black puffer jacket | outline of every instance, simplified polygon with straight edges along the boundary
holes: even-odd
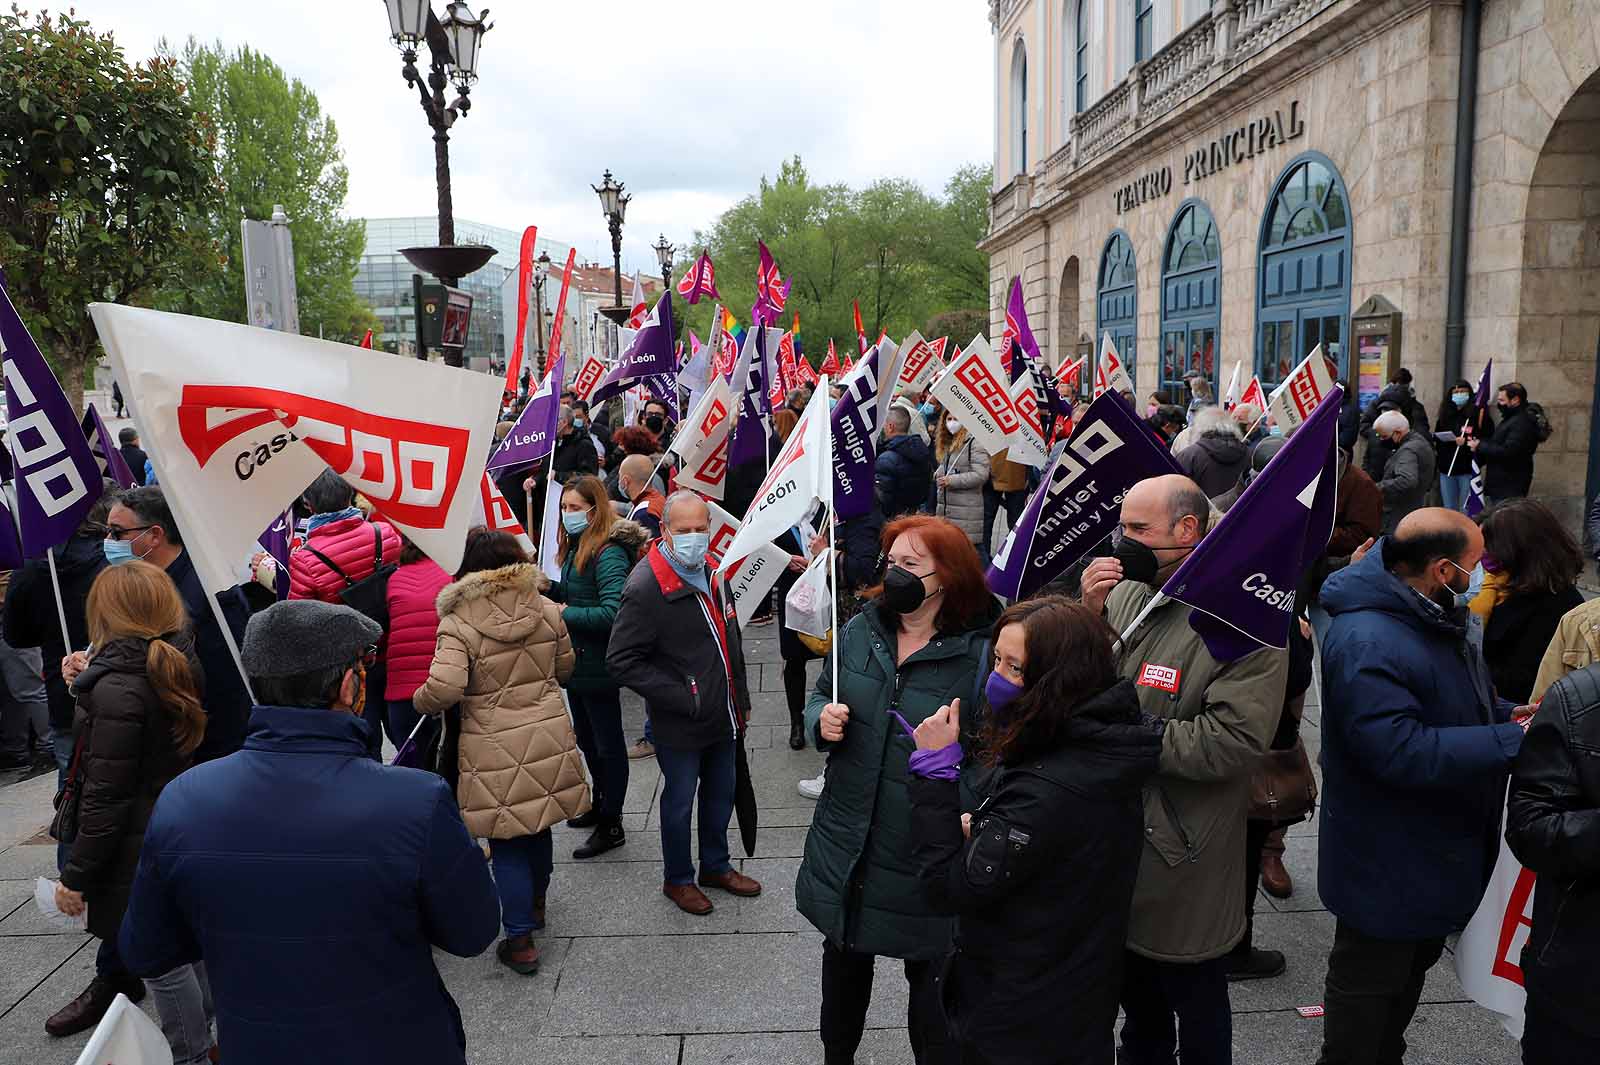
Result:
[[[1084,703],[1068,722],[1063,743],[1056,751],[1003,768],[994,795],[974,815],[970,842],[962,838],[957,782],[911,777],[912,837],[925,892],[935,909],[958,915],[956,944],[943,993],[953,1036],[991,1063],[1110,1062],[1130,908],[1144,840],[1141,790],[1157,769],[1162,741],[1162,723],[1142,714],[1131,681],[1122,680]]]
[[[82,783],[77,833],[61,873],[62,884],[86,895],[89,931],[96,936],[115,941],[137,869],[143,837],[157,799],[164,787],[190,764],[192,756],[179,753],[171,715],[148,680],[146,665],[150,640],[127,638],[114,640],[99,650],[72,686],[78,700],[75,725],[79,748],[77,773]],[[187,633],[171,641],[188,655],[197,680],[202,675]]]
[[[1249,446],[1240,438],[1225,432],[1206,432],[1174,456],[1179,467],[1196,482],[1208,498],[1220,496],[1236,485],[1240,475],[1249,466]]]
[[[1593,1038],[1600,1038],[1600,983],[1594,979],[1594,959],[1600,948],[1600,756],[1600,666],[1590,666],[1562,677],[1545,694],[1514,763],[1509,795],[1506,839],[1515,856],[1538,876],[1530,934],[1520,958],[1527,993],[1563,1023]]]
[[[69,650],[83,650],[88,644],[85,605],[88,591],[98,573],[108,564],[104,555],[102,537],[77,534],[61,547],[53,548],[72,648],[65,647],[47,560],[42,557],[28,561],[11,576],[4,603],[4,642],[19,648],[41,647],[51,726],[64,731],[73,725],[73,698],[61,676],[60,663]]]
[[[1524,404],[1506,413],[1492,435],[1481,442],[1476,452],[1476,458],[1482,471],[1484,494],[1495,501],[1528,495],[1533,473],[1534,455],[1539,443],[1536,427]]]
[[[879,448],[875,462],[875,487],[878,506],[886,516],[893,517],[919,510],[927,503],[936,461],[926,441],[910,432],[885,439]]]

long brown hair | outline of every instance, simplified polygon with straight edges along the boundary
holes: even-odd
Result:
[[[161,568],[138,560],[104,568],[91,585],[86,602],[87,627],[91,639],[98,648],[122,638],[147,640],[146,669],[149,682],[172,719],[173,734],[181,754],[190,755],[203,739],[207,719],[200,703],[198,686],[188,657],[168,640],[190,624],[184,605],[172,580]]]
[[[1066,724],[1085,700],[1117,683],[1116,659],[1111,648],[1116,635],[1098,614],[1065,596],[1047,596],[1016,603],[1002,612],[992,631],[996,644],[1002,630],[1013,624],[1022,624],[1025,636],[1024,690],[1006,710],[1003,723],[990,712],[980,734],[980,744],[991,764],[1014,764],[1059,745]]]
[[[890,522],[884,527],[881,538],[881,551],[885,556],[899,537],[914,533],[921,539],[931,557],[945,591],[944,599],[935,618],[935,627],[941,634],[965,632],[973,623],[984,617],[994,600],[984,581],[984,572],[978,555],[969,538],[958,526],[944,518],[921,514],[902,517]],[[882,582],[862,592],[862,597],[876,599],[883,593]]]
[[[586,569],[595,559],[609,540],[614,526],[618,520],[603,482],[593,475],[583,475],[564,488],[562,496],[569,492],[577,494],[591,506],[591,512],[588,525],[578,540],[575,568],[580,571]],[[572,546],[563,524],[559,529],[558,547],[562,557],[567,558]]]
[[[1543,593],[1557,594],[1572,586],[1583,567],[1583,556],[1577,541],[1545,504],[1531,498],[1519,497],[1495,505],[1486,510],[1479,518],[1486,551],[1500,563],[1508,582],[1503,595],[1510,597]]]

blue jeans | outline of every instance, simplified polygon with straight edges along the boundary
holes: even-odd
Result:
[[[1439,479],[1443,508],[1463,512],[1469,495],[1472,476],[1470,472],[1451,475],[1440,474]]]
[[[612,688],[588,691],[568,690],[577,742],[588,764],[595,807],[600,817],[607,822],[620,820],[629,779],[629,761],[621,719],[620,690]]]
[[[661,797],[661,834],[666,883],[678,885],[694,883],[696,866],[691,858],[691,817],[698,783],[699,801],[699,854],[701,875],[716,875],[732,869],[726,832],[733,812],[735,786],[735,739],[731,738],[700,750],[656,746],[656,758],[664,779]]]
[[[546,895],[553,868],[553,839],[549,829],[537,834],[506,839],[489,840],[494,878],[501,904],[502,922],[508,937],[527,934],[543,927],[542,923],[535,923],[534,904]]]
[[[146,979],[145,984],[152,996],[162,1031],[172,1050],[174,1065],[206,1065],[213,1043],[212,1030],[215,1014],[209,983],[203,963],[181,965],[154,979]]]

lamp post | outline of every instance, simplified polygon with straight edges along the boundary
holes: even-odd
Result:
[[[619,325],[627,320],[631,309],[623,304],[620,258],[622,242],[622,230],[627,206],[632,196],[624,194],[625,184],[617,181],[608,169],[604,172],[601,186],[590,186],[599,197],[611,236],[614,259],[615,302],[613,307],[602,309],[602,313]]]
[[[664,234],[659,234],[657,243],[653,247],[661,267],[664,291],[671,289],[671,270],[675,249],[673,245],[667,242]]]
[[[546,251],[541,253],[533,265],[532,278],[535,296],[538,377],[541,382],[547,370],[545,363],[545,337],[542,313],[544,304],[543,289],[548,276],[552,260]]]

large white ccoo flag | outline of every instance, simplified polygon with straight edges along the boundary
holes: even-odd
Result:
[[[1454,946],[1455,969],[1463,989],[1479,1004],[1499,1015],[1500,1023],[1509,1034],[1520,1039],[1524,1028],[1526,995],[1520,959],[1531,928],[1535,874],[1522,866],[1501,837],[1498,858],[1489,883],[1477,910]]]
[[[75,1065],[172,1065],[173,1058],[169,1043],[159,1027],[124,995],[118,993],[77,1059]]]
[[[450,573],[458,568],[475,509],[480,505],[478,485],[489,452],[502,383],[493,377],[342,344],[232,323],[96,302],[89,308],[116,375],[144,431],[143,439],[204,585],[213,593],[236,584],[235,565],[261,534],[325,467],[331,467],[368,499],[379,513]]]
[[[992,454],[1008,447],[1021,429],[1020,418],[1010,394],[1010,388],[997,356],[984,338],[979,334],[947,367],[931,385],[930,390],[952,416],[957,417],[979,445]]]
[[[735,407],[733,395],[727,380],[719,374],[712,377],[689,416],[680,426],[669,449],[682,460],[677,476],[677,485],[697,490],[708,497],[720,500],[724,497],[728,468],[729,436],[734,424]]]
[[[769,542],[800,522],[818,500],[831,509],[833,481],[832,443],[827,378],[823,375],[811,400],[757,492],[740,528],[724,552],[719,569],[726,571],[731,562],[741,560],[753,552],[758,545]]]

